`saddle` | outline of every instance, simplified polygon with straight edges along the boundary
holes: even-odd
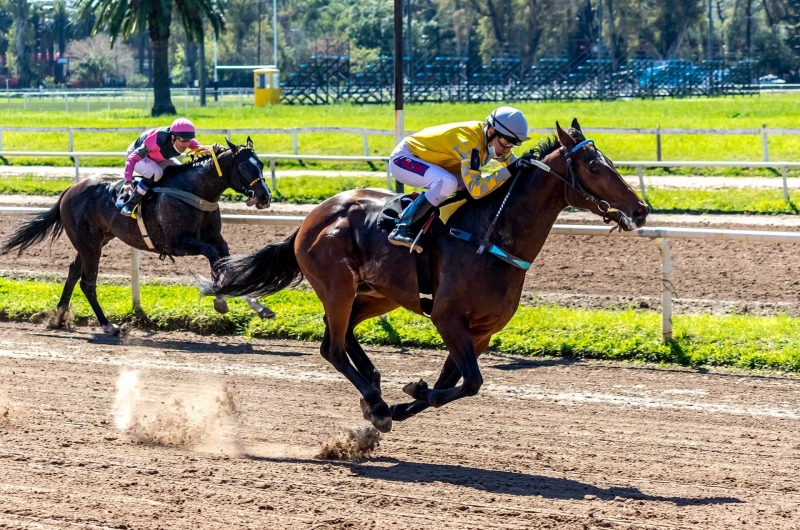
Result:
[[[438,208],[433,210],[428,217],[418,228],[422,233],[418,236],[419,242],[424,249],[430,249],[435,240],[447,232],[445,226],[448,219],[460,206],[466,202],[466,192],[458,192],[457,194],[443,202]],[[430,262],[430,254],[428,250],[415,253],[418,284],[418,292],[423,315],[430,318],[432,312],[434,296],[433,289],[432,272]],[[379,228],[388,233],[395,227],[402,211],[420,195],[416,192],[411,194],[399,194],[387,201],[382,210],[378,223]]]
[[[143,210],[143,205],[153,199],[154,194],[160,193],[174,197],[183,202],[199,210],[206,212],[213,212],[219,210],[219,204],[216,202],[210,202],[185,191],[161,187],[156,187],[151,189],[151,193],[143,198],[142,202],[136,207],[134,216],[136,220],[141,234],[145,243],[150,250],[157,251],[149,235],[144,221]],[[133,192],[127,193],[124,179],[121,179],[111,185],[112,192],[116,192],[116,207],[121,208],[127,201]],[[174,257],[165,252],[160,252],[159,259],[163,261],[168,257],[174,262]],[[135,178],[135,183],[139,180]]]
[[[435,209],[419,228],[421,232],[417,237],[424,249],[430,249],[435,241],[442,235],[450,236],[476,247],[478,254],[486,253],[512,266],[525,270],[529,268],[531,264],[505,251],[487,240],[489,234],[480,237],[460,229],[446,226],[450,217],[470,198],[466,191],[460,190]],[[430,317],[434,299],[430,253],[426,250],[415,254],[419,294],[423,315]],[[388,200],[382,210],[377,226],[388,233],[394,228],[402,211],[417,197],[417,193],[397,195]]]

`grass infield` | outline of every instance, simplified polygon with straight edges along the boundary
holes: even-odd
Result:
[[[745,315],[684,315],[674,317],[674,343],[665,346],[661,341],[659,313],[643,311],[593,311],[552,306],[521,306],[508,326],[493,338],[489,351],[530,356],[554,356],[676,364],[691,366],[719,366],[800,372],[800,320],[783,315],[764,317]],[[197,290],[190,287],[149,284],[142,287],[143,312],[131,311],[130,288],[103,285],[98,288],[99,299],[107,315],[115,323],[156,330],[185,330],[203,334],[241,334],[256,338],[285,338],[316,342],[321,340],[323,331],[322,308],[314,293],[303,289],[284,291],[264,300],[279,316],[263,322],[240,300],[229,300],[230,312],[223,316],[214,312],[211,298],[199,299]],[[388,315],[387,320],[373,319],[362,324],[356,330],[359,340],[365,344],[433,348],[443,348],[442,342],[429,320],[404,310],[397,310]],[[0,319],[43,323],[55,308],[63,285],[59,283],[0,279]],[[95,322],[94,316],[83,295],[76,290],[73,300],[74,321],[79,325]]]
[[[772,128],[794,128],[800,120],[800,94],[789,93],[743,97],[697,98],[615,101],[523,102],[515,103],[528,117],[530,127],[553,129],[557,120],[566,127],[575,116],[601,149],[613,160],[656,160],[656,140],[650,135],[591,133],[592,128],[608,127],[623,128],[759,128],[764,124]],[[177,109],[202,129],[226,129],[312,127],[348,127],[393,130],[394,113],[392,105],[362,105],[339,104],[322,106],[292,106],[204,108]],[[0,105],[0,124],[7,126],[42,127],[147,128],[170,123],[170,118],[152,119],[148,109],[123,109],[86,112],[38,111]],[[662,135],[662,156],[663,160],[760,160],[762,155],[761,135]],[[455,121],[484,120],[497,103],[425,103],[405,106],[405,126],[407,130],[419,130],[428,126]],[[364,152],[360,134],[309,133],[299,135],[299,153],[360,155]],[[61,151],[67,148],[67,133],[7,132],[3,132],[3,149]],[[136,134],[80,133],[75,135],[74,149],[80,151],[124,151]],[[769,138],[769,153],[772,160],[800,160],[800,136],[771,134]],[[291,134],[253,134],[252,139],[259,152],[291,153],[293,148]],[[42,164],[72,166],[72,160],[65,158],[32,158],[12,157],[7,161],[16,165]],[[371,136],[369,140],[370,155],[388,155],[394,143],[392,136]],[[343,167],[366,169],[371,166],[364,163],[306,163],[306,167],[322,168]],[[120,159],[87,159],[80,160],[84,166],[121,166]],[[208,144],[223,138],[200,134],[199,141]],[[515,150],[519,154],[530,148],[539,135]],[[281,161],[280,168],[301,167],[297,162]],[[233,142],[244,143],[247,133],[233,135]]]

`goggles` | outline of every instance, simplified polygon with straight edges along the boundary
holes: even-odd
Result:
[[[500,146],[506,149],[510,149],[510,148],[519,146],[523,143],[519,140],[510,138],[499,133],[496,133]]]

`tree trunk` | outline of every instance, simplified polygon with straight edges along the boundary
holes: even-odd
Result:
[[[27,31],[27,19],[18,17],[15,21],[15,45],[17,68],[18,88],[29,88],[30,78],[30,70],[28,56],[26,52],[25,39]]]
[[[171,14],[164,14],[154,11],[150,13],[148,28],[153,50],[153,80],[154,102],[151,112],[152,117],[168,114],[176,114],[175,108],[171,101],[170,91],[169,62],[169,40],[170,34],[169,27]]]
[[[200,36],[198,45],[199,49],[199,64],[198,73],[200,97],[200,107],[206,107],[206,71],[205,48],[204,36]]]

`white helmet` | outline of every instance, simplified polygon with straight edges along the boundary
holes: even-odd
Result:
[[[486,121],[488,126],[495,128],[498,134],[502,135],[505,139],[514,144],[518,145],[525,141],[530,140],[528,134],[528,126],[527,121],[522,112],[515,108],[507,106],[501,106],[496,109],[488,116]]]

